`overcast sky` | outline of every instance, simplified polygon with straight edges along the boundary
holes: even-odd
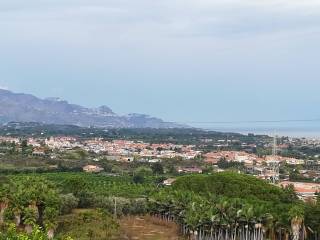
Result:
[[[0,86],[16,92],[30,93],[40,97],[60,97],[74,103],[90,106],[108,105],[116,112],[122,114],[132,112],[144,113],[175,121],[213,121],[320,118],[320,0],[314,0],[99,0],[0,0]]]

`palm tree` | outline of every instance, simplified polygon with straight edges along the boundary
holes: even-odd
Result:
[[[22,210],[20,206],[16,206],[18,207],[14,207],[13,210],[14,217],[15,219],[15,223],[16,227],[19,227],[21,223],[21,218]]]
[[[303,208],[299,206],[295,206],[290,209],[289,213],[291,220],[292,239],[293,240],[300,240],[301,238],[301,230],[303,230],[304,212]]]
[[[54,237],[54,232],[57,225],[56,223],[56,219],[58,215],[58,211],[56,208],[50,207],[46,207],[44,214],[44,215],[45,220],[44,221],[47,232],[48,239],[53,239]]]
[[[32,232],[33,226],[38,223],[40,226],[44,227],[44,219],[47,228],[50,224],[48,231],[53,232],[52,230],[54,229],[52,224],[54,219],[57,215],[59,207],[59,196],[54,187],[50,182],[45,179],[37,177],[27,177],[27,179],[19,180],[21,179],[15,179],[11,187],[12,192],[10,195],[11,208],[13,213],[14,213],[16,226],[19,227],[19,225],[24,224],[26,232],[28,233]],[[21,220],[21,215],[23,217]]]
[[[0,188],[0,225],[3,225],[4,223],[4,215],[6,210],[9,206],[10,193],[10,189],[8,185],[9,184],[2,184],[2,186]]]
[[[24,216],[23,221],[25,225],[25,229],[26,233],[31,234],[33,230],[33,227],[36,223],[36,213],[33,207],[28,207],[24,209],[23,214]]]

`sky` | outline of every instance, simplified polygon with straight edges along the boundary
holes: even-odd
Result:
[[[0,0],[0,87],[17,92],[30,93],[42,98],[49,97],[60,97],[74,103],[90,107],[107,105],[120,114],[135,112],[144,113],[163,118],[168,121],[184,122],[203,121],[236,121],[302,119],[320,118],[319,106],[320,102],[320,0],[121,0]]]

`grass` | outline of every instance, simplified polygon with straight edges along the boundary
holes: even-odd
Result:
[[[73,239],[82,240],[105,240],[120,239],[119,225],[117,221],[114,221],[112,217],[107,214],[103,214],[97,210],[89,209],[76,209],[71,214],[65,215],[60,217],[59,221],[59,225],[57,231],[57,238],[63,238],[70,235]]]

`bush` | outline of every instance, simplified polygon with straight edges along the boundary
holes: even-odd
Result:
[[[148,209],[147,202],[147,200],[143,198],[137,198],[139,199],[135,199],[131,200],[130,209],[130,214],[136,215],[139,214],[143,214],[147,213]]]
[[[143,184],[145,180],[144,176],[143,176],[139,174],[140,175],[135,175],[133,178],[133,182],[136,184]]]
[[[48,240],[47,234],[38,226],[36,224],[33,228],[33,229],[32,233],[28,234],[24,233],[18,233],[16,228],[14,224],[10,224],[6,232],[4,233],[1,232],[0,235],[0,240]],[[72,238],[68,237],[64,238],[62,239],[64,240],[73,240]]]
[[[78,194],[76,196],[78,197],[79,201],[78,207],[83,208],[89,208],[93,206],[95,201],[95,198],[93,193],[88,191],[80,191],[82,192],[78,192]]]
[[[146,199],[143,198],[133,199],[132,200],[120,197],[98,197],[100,198],[96,198],[95,205],[96,208],[100,208],[110,213],[110,214],[114,214],[115,209],[115,205],[116,203],[116,207],[117,215],[119,216],[131,214],[135,215],[138,214],[143,214],[147,212],[147,203]]]
[[[66,214],[71,213],[72,210],[78,207],[79,203],[79,199],[75,197],[72,193],[68,193],[70,194],[61,195],[61,208],[60,210],[62,214]]]
[[[139,167],[136,169],[136,173],[137,175],[146,176],[151,176],[152,174],[152,169],[147,167]]]

